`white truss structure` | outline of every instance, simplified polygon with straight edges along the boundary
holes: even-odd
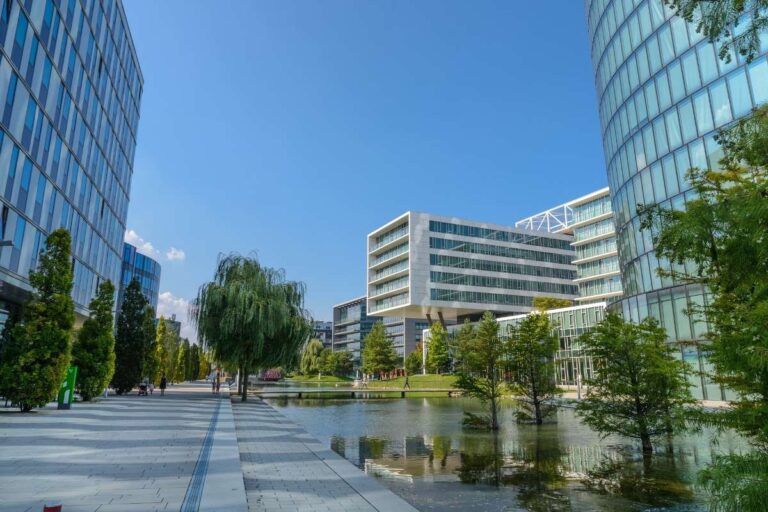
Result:
[[[573,224],[573,210],[568,204],[564,204],[534,215],[516,222],[514,227],[537,231],[543,231],[555,233],[565,230]]]

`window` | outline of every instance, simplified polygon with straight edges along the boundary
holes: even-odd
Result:
[[[714,128],[711,110],[707,91],[701,91],[698,95],[694,97],[694,104],[696,116],[696,119],[699,135],[704,135]]]
[[[727,77],[728,88],[730,89],[730,96],[732,103],[733,111],[733,115],[739,117],[745,115],[751,110],[752,106],[749,89],[747,83],[746,75],[743,67]]]
[[[722,79],[710,87],[710,92],[715,125],[719,127],[727,123],[732,119],[728,93],[725,81]]]
[[[752,88],[753,97],[756,104],[761,104],[768,101],[768,65],[766,62],[765,58],[761,58],[749,65],[749,76]]]

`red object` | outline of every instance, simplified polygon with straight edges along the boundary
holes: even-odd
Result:
[[[43,508],[43,512],[62,512],[62,504],[60,503],[47,503],[49,504],[45,504]]]

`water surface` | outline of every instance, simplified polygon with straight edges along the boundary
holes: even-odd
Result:
[[[672,453],[668,453],[665,442],[650,459],[644,458],[631,440],[615,437],[603,438],[579,421],[572,409],[560,408],[553,422],[542,426],[519,425],[514,422],[511,401],[502,411],[502,429],[497,435],[461,429],[461,421],[464,411],[483,413],[477,402],[463,398],[408,398],[359,400],[270,399],[269,403],[321,441],[368,473],[377,476],[382,483],[421,510],[430,511],[617,511],[664,510],[685,511],[704,510],[706,498],[694,485],[696,472],[712,460],[714,454],[738,451],[744,444],[736,435],[715,435],[711,432],[681,436],[673,440]]]

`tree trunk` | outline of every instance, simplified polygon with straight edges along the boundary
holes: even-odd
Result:
[[[241,396],[242,396],[243,390],[245,386],[244,371],[244,367],[242,364],[238,369],[239,373],[238,385],[237,394]]]
[[[641,432],[640,437],[642,445],[642,450],[644,454],[649,454],[653,453],[653,448],[650,435],[646,432]]]
[[[247,400],[248,376],[247,370],[248,372],[247,366],[243,364],[243,381],[242,396],[241,400],[242,402],[246,402]]]
[[[542,414],[541,409],[541,403],[539,399],[538,398],[534,398],[534,421],[536,425],[541,425],[543,422]]]

